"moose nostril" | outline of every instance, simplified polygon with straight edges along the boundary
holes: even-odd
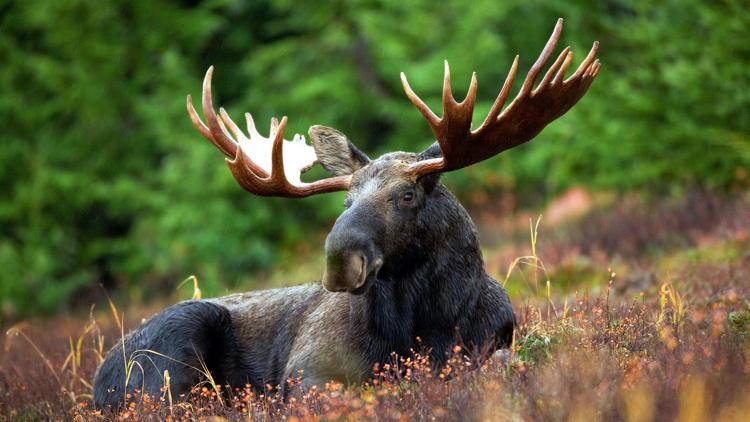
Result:
[[[353,289],[363,285],[366,278],[367,260],[363,255],[356,253],[349,253],[329,255],[326,265],[322,281],[325,288],[331,291],[339,291]]]
[[[345,283],[351,286],[358,287],[364,278],[366,263],[366,259],[362,255],[354,253],[347,260],[346,268],[344,271]]]

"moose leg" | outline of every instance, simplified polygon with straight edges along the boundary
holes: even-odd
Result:
[[[143,393],[160,396],[165,385],[165,370],[169,373],[171,391],[175,397],[188,392],[194,386],[206,379],[205,369],[209,371],[217,383],[229,382],[227,375],[243,373],[237,370],[237,352],[230,314],[225,307],[205,301],[186,301],[169,307],[146,322],[111,349],[97,371],[94,383],[94,405],[100,409],[116,409],[123,405],[126,394],[138,389]]]

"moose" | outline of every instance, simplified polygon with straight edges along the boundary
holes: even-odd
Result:
[[[437,141],[420,153],[392,152],[372,160],[339,131],[320,125],[309,128],[310,145],[298,134],[290,141],[283,139],[288,118],[272,119],[269,138],[261,137],[249,112],[246,135],[221,107],[218,116],[212,102],[212,66],[205,75],[202,91],[203,122],[187,96],[187,112],[197,130],[227,157],[227,165],[240,186],[254,195],[296,198],[336,191],[347,191],[344,209],[325,240],[326,261],[321,283],[235,294],[217,298],[179,302],[152,317],[114,346],[96,372],[93,391],[95,407],[113,409],[123,405],[125,394],[137,389],[149,394],[160,394],[168,370],[172,394],[186,393],[210,376],[216,384],[262,388],[276,385],[285,395],[286,381],[300,374],[302,389],[334,380],[357,384],[372,375],[373,364],[387,362],[394,353],[404,356],[425,345],[436,368],[444,364],[454,344],[464,345],[463,350],[498,350],[511,344],[516,320],[504,287],[486,273],[475,227],[467,211],[440,181],[441,174],[467,167],[533,139],[545,126],[568,111],[585,93],[600,70],[597,41],[573,75],[564,79],[573,57],[569,47],[562,51],[535,88],[535,82],[552,55],[563,29],[560,18],[543,50],[527,74],[518,94],[503,111],[520,61],[517,55],[488,115],[477,129],[470,130],[478,85],[473,73],[465,100],[457,102],[452,94],[450,71],[446,60],[442,96],[443,117],[438,117],[411,88],[403,72],[400,79],[408,98],[427,121]],[[318,162],[331,176],[307,184],[300,175]]]

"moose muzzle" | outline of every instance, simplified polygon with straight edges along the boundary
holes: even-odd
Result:
[[[373,240],[373,236],[366,227],[355,228],[350,223],[357,219],[354,213],[346,211],[337,221],[327,238],[325,247],[326,253],[326,265],[322,280],[323,286],[328,290],[334,292],[347,292],[357,294],[363,293],[375,278],[383,262],[382,255]]]

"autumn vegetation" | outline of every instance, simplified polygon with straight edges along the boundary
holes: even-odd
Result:
[[[594,198],[585,214],[550,228],[531,219],[505,235],[526,240],[493,247],[488,253],[488,263],[517,252],[517,259],[507,260],[496,276],[512,292],[519,325],[512,348],[489,356],[465,356],[458,344],[446,367],[433,370],[424,350],[415,350],[413,356],[394,356],[390,363],[373,369],[373,379],[362,386],[331,383],[313,391],[294,391],[285,401],[271,385],[264,391],[253,391],[247,386],[196,385],[189,397],[174,397],[166,384],[160,396],[128,395],[129,406],[117,414],[101,413],[90,407],[92,373],[108,348],[120,338],[120,324],[131,327],[152,310],[124,311],[103,299],[88,320],[59,318],[18,324],[7,333],[0,377],[0,413],[19,419],[57,418],[139,420],[187,419],[218,417],[233,420],[362,420],[454,420],[468,417],[481,420],[671,420],[741,420],[750,408],[750,284],[749,198],[731,199],[696,192],[687,203],[657,204],[658,214],[646,203],[627,202],[592,205],[607,198]],[[684,209],[702,205],[707,208],[686,222]],[[553,205],[544,212],[569,212]],[[626,228],[651,227],[642,233]],[[609,249],[630,251],[622,254],[612,253]],[[684,223],[694,229],[679,230]]]

